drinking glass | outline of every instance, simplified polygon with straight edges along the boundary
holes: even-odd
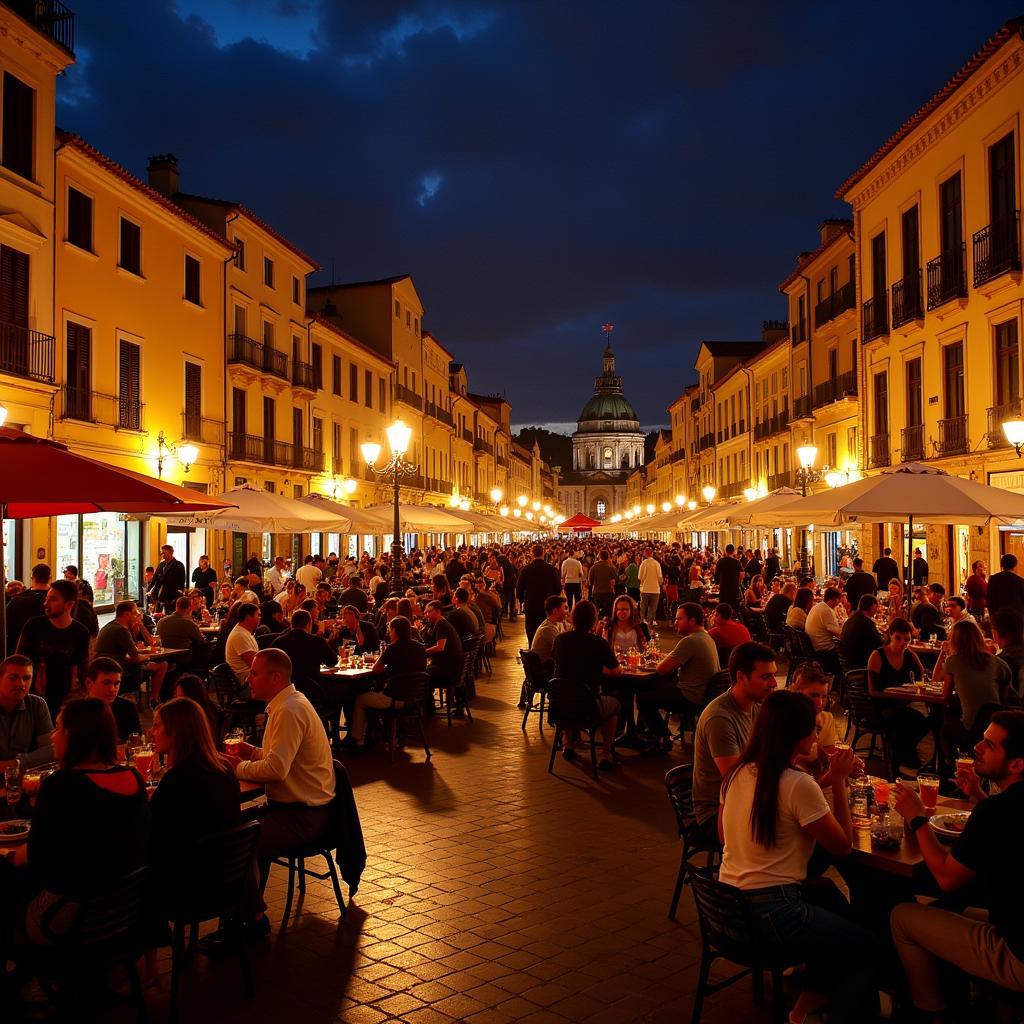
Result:
[[[881,778],[873,777],[871,780],[876,804],[879,808],[888,806],[890,794],[890,785],[888,781]]]
[[[22,796],[22,783],[20,767],[17,763],[4,769],[4,779],[6,791],[6,798],[8,806],[12,811],[20,803]]]
[[[936,809],[940,781],[938,775],[931,773],[918,773],[918,784],[919,794],[926,811],[931,815]]]
[[[135,768],[142,776],[144,780],[147,780],[156,760],[156,755],[155,750],[152,746],[144,745],[136,749],[135,754]]]
[[[232,730],[226,735],[224,743],[226,753],[233,756],[239,756],[238,752],[240,744],[244,742],[244,732],[237,728]]]
[[[144,744],[144,739],[142,733],[130,733],[125,744],[125,754],[127,763],[132,764],[134,759],[135,751]]]

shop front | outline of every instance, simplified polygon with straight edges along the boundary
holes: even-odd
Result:
[[[68,564],[78,566],[80,577],[92,585],[96,610],[108,610],[120,600],[140,598],[142,577],[143,523],[137,520],[123,520],[117,512],[98,512],[81,515],[56,516],[57,541],[56,564],[52,567],[54,578],[60,577]]]

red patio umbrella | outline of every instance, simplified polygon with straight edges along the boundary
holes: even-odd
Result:
[[[230,504],[189,489],[74,453],[60,442],[34,436],[12,427],[0,427],[0,519],[19,519],[106,511],[115,512],[167,514],[230,508]],[[0,652],[4,649],[6,638],[5,602],[0,599]],[[6,588],[4,559],[0,559],[0,596]]]
[[[567,532],[578,533],[590,532],[601,523],[581,513],[579,513],[564,521],[558,525],[558,530]]]

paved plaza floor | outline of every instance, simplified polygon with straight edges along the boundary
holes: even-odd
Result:
[[[486,1024],[525,1021],[535,1024],[689,1021],[699,958],[699,937],[691,895],[684,890],[676,923],[666,917],[680,852],[662,778],[683,755],[650,758],[624,753],[619,771],[593,781],[586,766],[556,760],[555,777],[546,773],[553,731],[532,715],[524,734],[516,707],[523,674],[515,656],[523,640],[522,619],[508,626],[491,674],[480,679],[472,722],[435,720],[428,728],[434,759],[429,765],[418,747],[401,751],[391,765],[384,748],[345,760],[355,786],[368,852],[368,867],[345,920],[340,921],[329,882],[311,882],[303,905],[281,929],[285,872],[275,867],[268,890],[274,930],[271,939],[253,946],[257,998],[245,1001],[235,960],[211,963],[199,955],[186,973],[181,1020],[230,1024],[321,1022],[439,1024],[455,1020]],[[767,1021],[770,1011],[754,1007],[748,980],[706,1002],[704,1021]],[[167,975],[150,995],[153,1019],[165,1018]]]

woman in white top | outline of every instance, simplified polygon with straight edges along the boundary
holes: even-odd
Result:
[[[634,647],[644,650],[646,646],[646,637],[642,630],[638,608],[634,600],[627,595],[622,595],[615,599],[611,620],[608,625],[606,638],[617,655],[622,654]]]
[[[852,749],[836,750],[828,770],[835,812],[831,811],[820,786],[811,775],[792,766],[795,758],[809,755],[817,741],[815,705],[807,696],[791,691],[775,691],[764,701],[740,759],[723,783],[719,827],[724,849],[719,881],[743,890],[755,934],[745,939],[768,944],[784,956],[809,964],[808,989],[798,1000],[789,1021],[800,1024],[811,1009],[826,1003],[830,1024],[875,1020],[878,1013],[876,939],[866,930],[834,912],[808,903],[803,889],[808,863],[816,842],[835,857],[845,857],[851,850],[852,833],[845,782],[855,762]]]

